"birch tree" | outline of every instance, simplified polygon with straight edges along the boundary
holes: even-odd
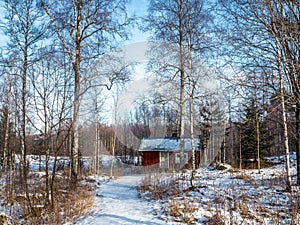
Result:
[[[143,29],[152,32],[151,40],[168,42],[176,50],[165,48],[164,44],[154,47],[153,52],[159,50],[159,53],[155,53],[160,59],[163,57],[170,58],[167,60],[159,60],[167,63],[162,63],[157,67],[156,74],[161,77],[164,82],[175,81],[179,87],[179,100],[178,100],[180,119],[180,127],[179,131],[180,139],[180,163],[182,167],[184,164],[184,144],[186,117],[186,106],[187,99],[186,94],[188,81],[186,68],[188,63],[188,47],[191,51],[195,51],[199,54],[203,54],[204,50],[209,48],[209,27],[212,21],[212,18],[209,13],[209,9],[204,5],[203,1],[195,0],[185,1],[187,0],[169,0],[165,1],[159,0],[150,0],[147,18],[145,19],[146,25]],[[190,38],[191,31],[193,34],[193,38]]]
[[[12,99],[13,84],[12,79],[13,74],[12,73],[13,69],[11,65],[6,69],[7,73],[8,79],[6,95],[5,106],[6,111],[5,113],[5,117],[4,121],[5,121],[4,127],[5,131],[4,138],[3,149],[4,157],[3,155],[4,161],[4,171],[6,175],[6,181],[8,181],[6,184],[6,188],[8,192],[8,196],[10,203],[11,204],[12,204],[14,196],[13,181],[14,171],[15,153],[9,144],[10,136],[11,125],[12,115],[11,111]]]
[[[284,145],[286,156],[287,182],[287,189],[290,190],[291,184],[291,178],[289,166],[289,153],[287,129],[287,125],[285,105],[285,99],[283,95],[283,84],[284,86],[282,71],[286,75],[294,95],[296,104],[296,133],[297,143],[296,147],[297,163],[297,184],[300,185],[300,91],[299,87],[300,69],[299,64],[300,60],[299,56],[300,48],[299,42],[300,34],[300,29],[299,24],[300,20],[299,16],[300,8],[299,2],[295,1],[272,1],[266,4],[273,21],[270,30],[276,42],[278,72],[279,76],[281,100],[284,129]]]
[[[31,83],[33,88],[32,92],[35,114],[34,118],[29,119],[35,128],[40,134],[42,141],[42,147],[43,151],[42,153],[45,157],[45,180],[46,204],[50,203],[51,207],[54,208],[55,180],[58,154],[61,149],[64,142],[60,140],[63,125],[70,116],[70,107],[71,103],[70,98],[70,85],[71,81],[70,76],[70,68],[65,64],[67,63],[64,50],[63,52],[56,51],[54,47],[46,47],[40,49],[40,53],[41,57],[38,63],[36,63],[33,75],[30,78]],[[50,155],[50,150],[52,150],[52,155],[54,158],[52,172],[49,165]],[[68,137],[68,134],[61,138],[65,141]],[[34,122],[39,126],[36,126]]]
[[[27,132],[26,130],[28,126],[27,120],[28,114],[27,110],[28,104],[28,81],[29,71],[34,61],[35,46],[44,36],[45,32],[42,19],[43,15],[42,11],[36,6],[37,1],[33,0],[24,0],[20,1],[12,0],[6,0],[4,3],[4,9],[5,19],[2,28],[3,32],[9,37],[9,41],[8,48],[19,52],[19,60],[22,64],[20,67],[21,89],[21,99],[20,106],[21,116],[20,121],[21,127],[20,131],[21,137],[21,151],[22,179],[27,200],[28,200],[29,206],[32,210],[31,202],[29,196],[27,180],[28,171],[28,167],[26,159],[27,153],[27,145],[26,140]]]
[[[233,31],[229,37],[236,48],[235,52],[241,56],[235,58],[239,60],[239,65],[255,68],[265,72],[267,71],[275,71],[268,74],[278,75],[275,77],[276,83],[280,83],[279,91],[282,95],[282,88],[288,90],[292,90],[295,106],[296,104],[296,133],[297,145],[296,149],[297,157],[297,183],[300,184],[300,131],[299,86],[299,21],[300,6],[298,1],[273,0],[271,1],[257,1],[253,2],[249,1],[244,2],[239,0],[231,1],[221,0],[222,6],[225,10],[227,14],[227,22],[232,21],[229,31]],[[287,158],[287,166],[289,164],[288,159],[289,151],[286,147],[288,143],[288,137],[285,133],[285,147]],[[282,109],[285,108],[285,96],[281,100]],[[284,110],[282,111],[282,119],[284,124],[286,119]],[[242,55],[247,57],[248,62],[244,62],[241,58]],[[271,88],[276,89],[276,86],[270,83]],[[270,79],[266,72],[264,78]],[[245,29],[249,32],[238,32]],[[289,169],[287,168],[287,175],[289,178]]]
[[[122,38],[126,38],[125,27],[130,23],[130,19],[127,17],[125,9],[126,0],[101,1],[85,0],[76,0],[52,1],[40,0],[42,6],[47,14],[54,29],[58,37],[65,49],[68,55],[73,68],[74,78],[74,92],[73,111],[72,126],[73,140],[71,164],[71,186],[76,187],[79,170],[79,100],[80,102],[82,72],[88,60],[101,54],[105,49],[109,49],[110,43],[117,36]]]
[[[14,193],[12,184],[14,172],[13,160],[15,156],[14,152],[13,152],[10,144],[11,140],[11,131],[13,127],[12,124],[12,109],[11,104],[12,106],[13,78],[13,74],[14,70],[13,63],[13,59],[10,64],[8,59],[1,59],[4,65],[1,66],[1,75],[3,79],[1,82],[1,115],[0,119],[1,125],[1,135],[0,139],[1,139],[0,143],[1,147],[0,151],[1,159],[1,171],[3,171],[6,181],[4,184],[4,189],[6,193],[9,204],[12,204],[13,200],[13,193]]]

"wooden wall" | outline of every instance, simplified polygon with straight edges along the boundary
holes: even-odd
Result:
[[[148,166],[156,164],[160,163],[159,162],[159,152],[151,151],[145,151],[144,153],[143,151],[142,160],[142,166]]]

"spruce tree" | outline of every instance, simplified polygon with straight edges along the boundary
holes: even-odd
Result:
[[[241,128],[242,136],[242,151],[243,161],[253,159],[257,161],[258,157],[257,150],[257,146],[258,142],[257,137],[258,137],[257,132],[257,125],[258,123],[259,129],[259,143],[260,158],[265,157],[270,150],[272,143],[272,139],[269,131],[267,127],[267,123],[263,116],[263,107],[258,106],[257,102],[255,98],[251,98],[249,103],[245,107],[245,118]],[[259,120],[257,123],[257,119]]]

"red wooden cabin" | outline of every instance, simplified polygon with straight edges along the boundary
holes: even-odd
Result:
[[[153,138],[143,138],[139,150],[142,154],[142,166],[148,166],[157,165],[157,167],[165,169],[172,169],[180,167],[180,137],[173,137],[157,138],[151,137]],[[184,158],[185,166],[190,167],[192,161],[192,155],[191,138],[184,138]],[[199,147],[199,139],[195,137],[195,145],[196,167],[200,166],[199,165],[199,154],[200,156]]]

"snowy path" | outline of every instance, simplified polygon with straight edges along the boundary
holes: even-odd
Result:
[[[128,224],[151,225],[155,225],[166,224],[164,221],[160,220],[153,215],[151,207],[148,202],[143,201],[137,197],[137,192],[136,187],[138,183],[141,179],[141,175],[133,175],[129,176],[125,176],[113,181],[107,183],[101,186],[101,187],[98,191],[96,199],[95,198],[94,212],[77,223],[79,225],[96,224],[103,225],[119,224],[124,225]]]

